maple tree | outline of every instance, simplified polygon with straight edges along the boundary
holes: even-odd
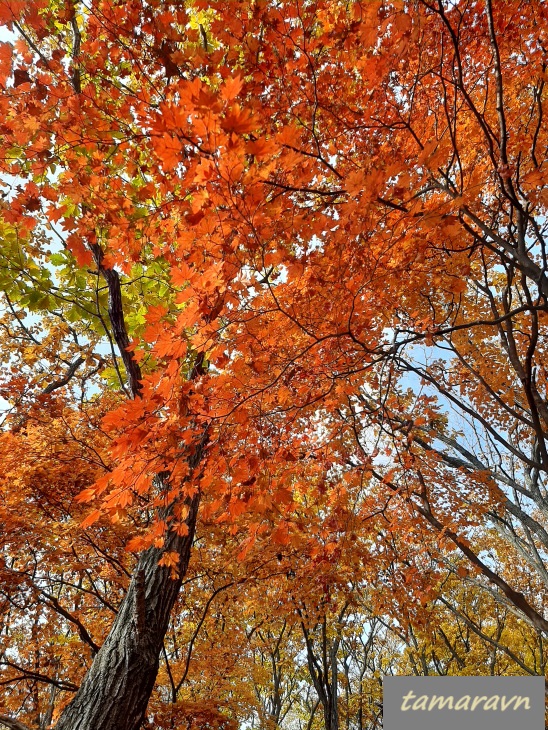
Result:
[[[300,576],[311,592],[294,598],[317,618],[298,622],[310,659],[311,676],[328,728],[338,726],[337,662],[317,675],[313,632],[337,646],[336,624],[328,631],[320,607],[357,581],[384,585],[369,598],[376,616],[396,613],[405,601],[408,624],[421,631],[447,565],[492,592],[542,635],[548,628],[542,602],[546,583],[546,489],[548,409],[546,387],[546,116],[547,10],[544,3],[411,1],[223,2],[1,0],[0,21],[11,34],[0,46],[0,171],[4,192],[0,208],[3,363],[2,396],[8,405],[2,449],[9,455],[2,477],[8,535],[5,581],[23,581],[37,634],[44,605],[75,626],[90,653],[84,666],[49,672],[44,684],[76,690],[70,704],[50,702],[37,723],[65,728],[139,728],[144,721],[167,631],[189,564],[196,529],[215,546],[230,538],[238,543],[234,584],[277,562]],[[195,721],[215,727],[228,721],[214,705],[188,699]],[[82,538],[51,536],[45,520],[82,522]],[[42,553],[66,560],[67,575],[40,565]],[[104,572],[88,573],[90,549],[103,551]],[[15,655],[39,664],[39,640]],[[71,611],[43,583],[62,582]],[[31,495],[27,528],[20,520],[26,491]],[[106,583],[117,593],[116,605],[104,605]],[[272,695],[270,715],[280,718],[280,696]],[[6,712],[1,721],[14,728],[19,721]],[[95,630],[87,630],[81,611],[88,611]],[[22,564],[12,561],[23,543]]]

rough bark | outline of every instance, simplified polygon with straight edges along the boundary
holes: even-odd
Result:
[[[189,562],[200,498],[197,492],[189,501],[188,534],[184,536],[170,533],[162,550],[153,547],[142,553],[126,594],[111,630],[74,698],[64,711],[56,726],[56,730],[138,730],[143,722],[149,698],[153,689],[159,665],[159,658],[170,615],[180,589]],[[157,565],[164,549],[179,553],[179,578],[173,579],[168,568]],[[195,454],[193,460],[198,462],[200,454]]]
[[[109,634],[96,656],[78,691],[59,719],[55,730],[140,730],[159,667],[159,659],[172,610],[176,601],[190,558],[200,500],[200,492],[196,491],[192,497],[187,497],[188,515],[186,521],[188,533],[183,536],[169,531],[163,549],[151,548],[141,554],[125,597]],[[141,372],[129,348],[129,339],[125,323],[120,278],[115,270],[106,268],[103,263],[103,253],[98,245],[91,245],[91,249],[99,272],[107,283],[109,294],[109,317],[114,337],[125,366],[130,394],[134,399],[141,396]],[[189,473],[194,473],[202,458],[208,435],[207,428],[201,440],[188,454]],[[172,578],[171,569],[158,564],[163,552],[176,552],[179,557],[177,579]],[[188,379],[193,380],[204,373],[204,354],[199,354]],[[169,479],[169,473],[157,475],[158,487],[165,488]],[[161,519],[168,520],[174,505],[170,505],[159,515]]]

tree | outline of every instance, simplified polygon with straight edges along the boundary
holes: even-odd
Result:
[[[97,503],[84,525],[108,516],[121,522],[138,557],[113,625],[56,728],[137,728],[143,723],[170,617],[189,563],[199,511],[230,531],[246,525],[241,560],[266,538],[283,550],[303,546],[309,526],[302,504],[328,501],[332,522],[321,535],[326,510],[317,512],[315,549],[335,558],[352,549],[352,525],[366,519],[377,546],[366,542],[368,569],[391,587],[375,597],[379,613],[406,593],[417,625],[449,552],[458,550],[481,581],[542,633],[548,629],[537,584],[527,586],[481,556],[492,524],[546,585],[546,387],[544,322],[546,315],[546,8],[544,3],[409,1],[240,3],[96,2],[2,0],[0,19],[16,37],[1,45],[2,123],[2,287],[7,297],[3,336],[9,344],[4,396],[15,409],[7,424],[24,437],[45,410],[59,408],[61,390],[80,431],[95,403],[105,404],[109,467],[80,493],[80,500]],[[34,312],[28,325],[22,311]]]

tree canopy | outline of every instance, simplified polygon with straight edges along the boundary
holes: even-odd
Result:
[[[548,319],[547,4],[514,0],[319,0],[185,0],[0,0],[0,261],[3,429],[0,434],[0,521],[5,540],[0,559],[0,722],[9,728],[131,730],[142,728],[375,729],[382,720],[382,673],[546,673],[548,407],[545,328]]]

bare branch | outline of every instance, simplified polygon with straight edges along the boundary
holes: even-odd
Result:
[[[55,381],[51,383],[43,390],[43,395],[48,394],[59,388],[63,387],[68,384],[75,374],[78,368],[85,362],[84,358],[80,356],[75,360],[71,363],[64,376]]]

